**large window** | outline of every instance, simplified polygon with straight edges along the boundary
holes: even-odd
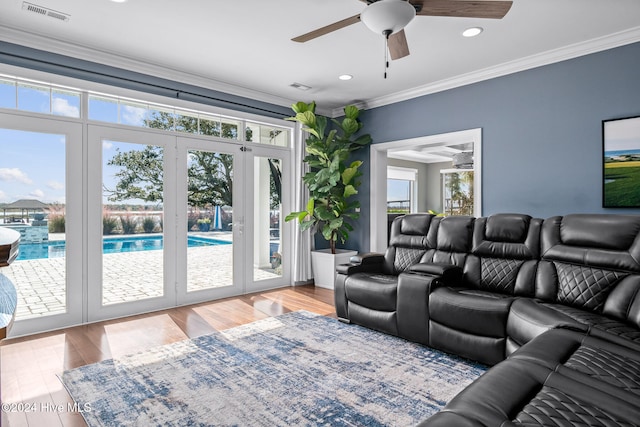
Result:
[[[90,120],[140,127],[152,128],[181,133],[185,133],[217,137],[227,140],[243,141],[283,147],[290,147],[291,129],[253,121],[247,121],[224,115],[216,115],[199,111],[176,108],[164,105],[98,94],[88,93],[88,114]]]
[[[44,114],[49,114],[68,117],[79,118],[80,114],[81,95],[80,91],[74,89],[49,85],[41,83],[0,77],[0,108],[15,109]]]

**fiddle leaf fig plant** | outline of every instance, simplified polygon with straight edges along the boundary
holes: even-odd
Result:
[[[306,140],[306,155],[304,160],[310,167],[310,171],[302,178],[310,193],[310,198],[305,210],[291,213],[285,217],[285,221],[298,220],[302,231],[309,229],[320,232],[330,245],[331,253],[335,254],[337,240],[344,244],[353,228],[350,221],[359,218],[359,213],[355,210],[360,207],[359,201],[350,199],[357,194],[361,183],[358,179],[362,174],[359,169],[363,162],[359,160],[348,162],[351,153],[371,143],[372,139],[369,134],[355,135],[361,130],[363,125],[358,119],[360,111],[356,106],[348,106],[344,108],[344,117],[340,120],[332,119],[333,128],[329,130],[327,117],[315,115],[316,102],[309,103],[299,102],[291,106],[296,115],[287,119],[301,123],[304,131],[308,132],[309,136]]]

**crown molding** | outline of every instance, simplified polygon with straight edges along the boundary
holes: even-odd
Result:
[[[226,93],[280,106],[289,107],[295,100],[231,84],[164,66],[127,57],[104,50],[97,50],[80,45],[23,31],[6,25],[0,25],[3,41],[123,69]],[[475,83],[606,50],[640,41],[640,26],[624,31],[559,48],[469,73],[464,74],[389,95],[371,99],[355,104],[359,109],[371,109]],[[340,117],[343,113],[343,108],[329,109],[318,108],[318,113],[332,117]]]
[[[360,104],[359,108],[369,109],[383,106],[471,84],[551,64],[622,46],[640,41],[640,26],[620,32],[537,54],[473,72],[442,80],[419,87],[385,96],[368,100]],[[333,109],[332,117],[342,116],[342,109]]]
[[[237,96],[243,97],[280,106],[288,107],[297,101],[290,99],[240,86],[234,85],[199,75],[182,71],[165,66],[128,57],[105,50],[100,50],[73,43],[28,32],[5,25],[0,25],[0,32],[4,41],[27,47],[114,67],[173,81],[184,83]]]

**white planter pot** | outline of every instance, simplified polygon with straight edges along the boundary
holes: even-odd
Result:
[[[336,268],[338,265],[348,263],[350,258],[358,253],[357,251],[341,249],[337,249],[335,254],[331,254],[330,249],[311,251],[311,260],[315,286],[330,289],[334,289],[334,285],[336,276]]]

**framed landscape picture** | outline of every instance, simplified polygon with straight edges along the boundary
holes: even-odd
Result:
[[[640,116],[627,118],[603,121],[603,208],[623,208],[640,207]]]

